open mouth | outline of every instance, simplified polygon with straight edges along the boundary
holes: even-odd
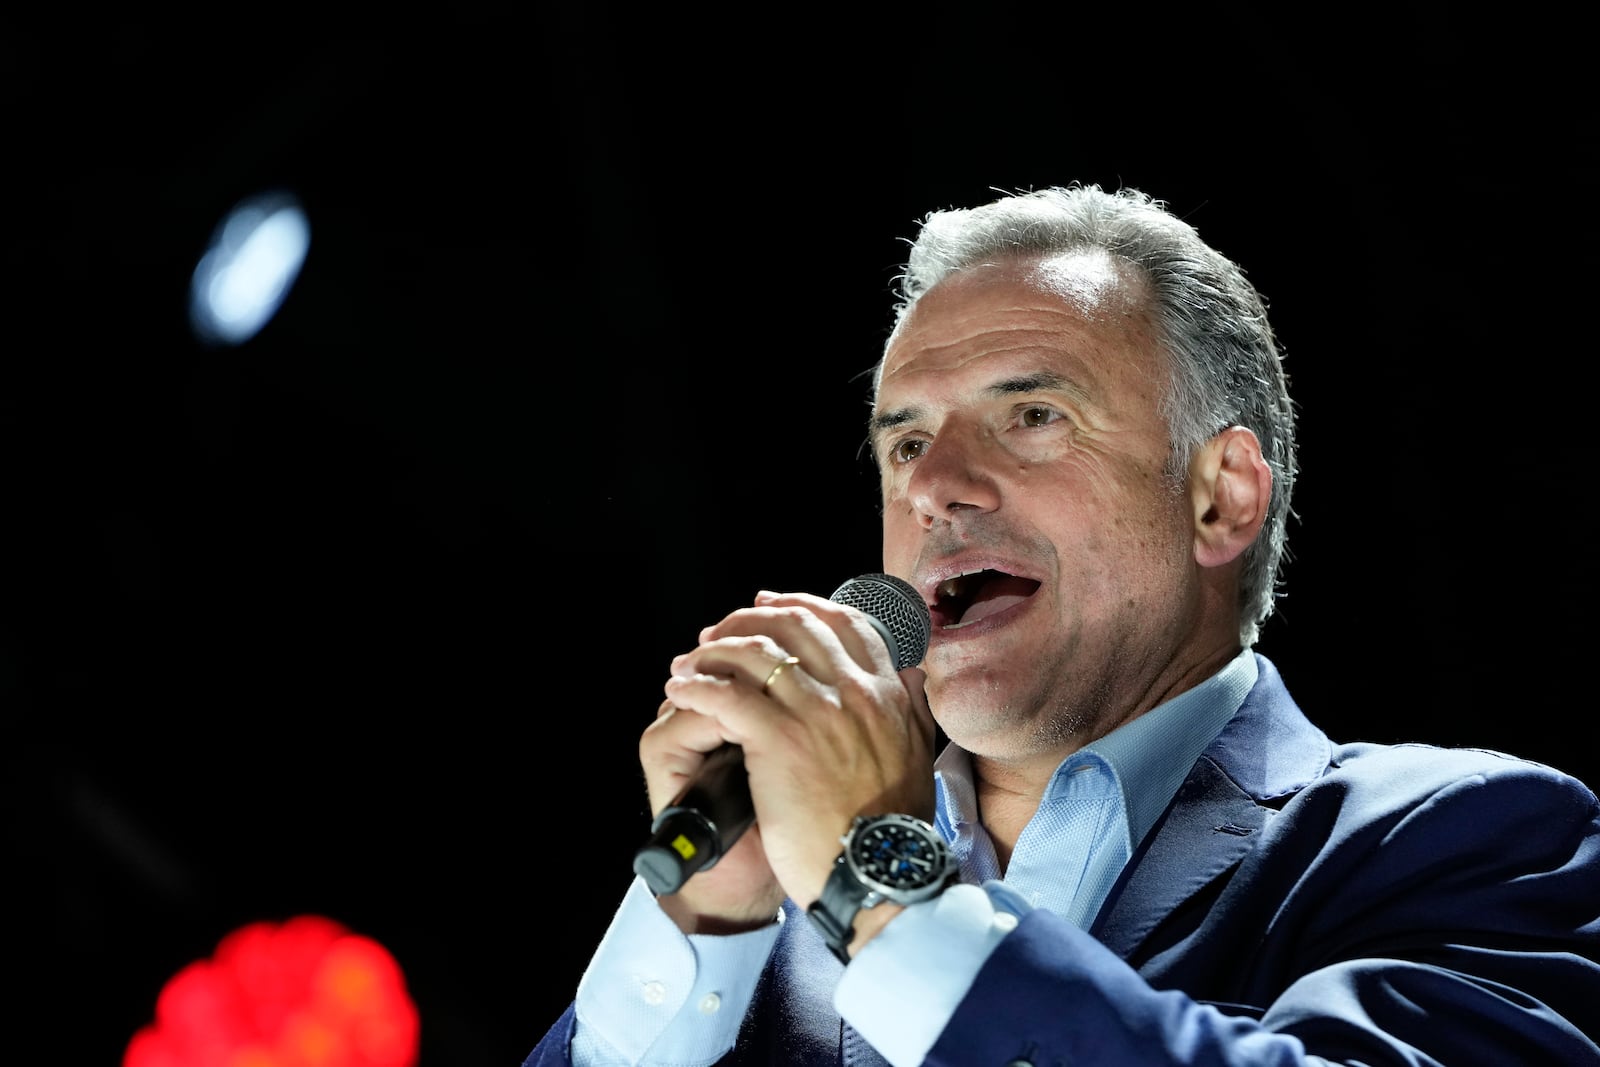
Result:
[[[1001,612],[1025,600],[1038,590],[1041,582],[997,571],[985,569],[947,579],[935,589],[935,601],[930,610],[934,628],[946,630],[964,627]]]

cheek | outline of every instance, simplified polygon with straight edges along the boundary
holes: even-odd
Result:
[[[895,564],[909,564],[915,561],[922,532],[920,524],[908,504],[903,499],[889,501],[882,506],[881,530],[883,560],[888,570],[895,571]]]
[[[1179,542],[1187,543],[1183,522],[1187,514],[1172,506],[1153,506],[1146,500],[1138,509],[1128,509],[1117,513],[1114,523],[1114,534],[1123,553],[1151,559],[1162,559],[1171,554]]]
[[[893,515],[907,511],[910,506],[906,494],[903,474],[900,472],[879,474],[879,504],[881,512],[887,519]]]
[[[1125,535],[1138,538],[1147,548],[1169,540],[1179,531],[1186,529],[1189,522],[1189,503],[1182,487],[1173,487],[1164,467],[1131,460],[1120,467],[1109,490],[1113,495],[1110,513],[1117,517]]]
[[[1158,597],[1169,597],[1182,581],[1182,576],[1193,560],[1193,540],[1189,533],[1187,509],[1173,504],[1146,501],[1142,510],[1126,512],[1119,523],[1114,551],[1123,570],[1123,585],[1139,587]]]
[[[1080,491],[1066,496],[1053,495],[1044,506],[1062,518],[1053,527],[1071,535],[1057,542],[1064,546],[1076,543],[1083,562],[1097,577],[1113,585],[1168,581],[1173,565],[1180,565],[1192,555],[1189,508],[1185,496],[1170,489],[1161,470],[1129,467],[1116,472],[1115,478],[1098,468],[1077,483]]]

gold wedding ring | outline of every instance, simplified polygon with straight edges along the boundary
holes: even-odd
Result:
[[[790,656],[776,664],[766,678],[761,691],[766,693],[775,680],[785,669],[796,665],[800,662],[797,656]]]

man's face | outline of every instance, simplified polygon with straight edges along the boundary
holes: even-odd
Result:
[[[1167,697],[1174,663],[1201,610],[1189,496],[1168,477],[1169,433],[1158,406],[1167,371],[1143,305],[1144,287],[1099,253],[985,266],[953,275],[923,297],[889,344],[875,404],[872,441],[882,477],[884,569],[911,581],[933,606],[934,627],[924,666],[932,710],[951,739],[979,755],[1016,759],[1079,747]]]

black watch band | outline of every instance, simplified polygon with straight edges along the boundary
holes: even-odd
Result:
[[[854,919],[871,891],[851,875],[848,869],[845,855],[840,853],[819,897],[807,910],[808,917],[819,930],[827,946],[835,957],[845,964],[849,963],[848,947],[855,937]]]

